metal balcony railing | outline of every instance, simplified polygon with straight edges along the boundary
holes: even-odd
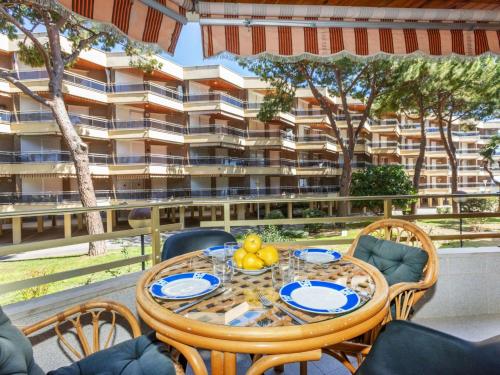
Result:
[[[279,138],[285,140],[291,141],[295,141],[295,136],[293,132],[289,132],[282,130],[248,130],[246,135],[250,138]]]
[[[5,123],[10,123],[11,121],[11,113],[10,111],[0,110],[0,122]]]
[[[186,134],[200,134],[221,135],[230,135],[243,138],[246,137],[246,130],[233,127],[214,124],[209,125],[205,125],[190,127],[186,128]]]
[[[227,156],[195,156],[189,158],[189,165],[193,166],[218,165],[222,166],[241,167],[272,167],[295,166],[295,161],[286,159],[279,159],[275,160],[269,159],[247,158],[243,158]]]
[[[316,116],[320,116],[322,117],[326,115],[326,111],[325,111],[321,109],[292,109],[292,111],[291,113],[296,116],[309,116],[313,117]]]
[[[338,164],[334,161],[320,159],[322,160],[299,160],[298,165],[299,167],[310,168],[339,168]]]
[[[306,135],[298,137],[297,136],[297,141],[300,142],[326,142],[330,143],[337,144],[337,140],[333,137],[331,135],[325,134],[308,134],[310,135]]]
[[[141,155],[114,156],[114,157],[109,156],[109,164],[148,164],[176,166],[181,166],[185,164],[185,158],[181,156],[166,155],[158,154],[145,154]]]
[[[114,120],[109,122],[109,127],[113,129],[152,129],[170,133],[181,134],[185,134],[185,128],[183,125],[160,120],[149,118],[145,118],[138,120]]]
[[[18,152],[0,151],[0,162],[3,163],[13,164],[24,163],[73,163],[71,155],[68,151],[54,150],[44,150],[42,151],[24,151]],[[89,156],[89,162],[92,164],[107,164],[109,155],[91,153]]]
[[[76,74],[72,72],[65,71],[63,77],[63,81],[88,88],[98,91],[103,92],[107,92],[107,83]],[[10,74],[20,80],[35,80],[48,79],[48,73],[44,68],[39,70],[13,71]]]
[[[212,92],[210,93],[185,95],[183,99],[185,103],[186,102],[210,102],[219,101],[242,109],[246,108],[246,103],[242,100],[232,96],[223,92]]]
[[[370,146],[373,148],[394,148],[398,147],[399,143],[396,141],[389,141],[385,142],[370,142]]]
[[[145,81],[143,82],[126,84],[122,84],[118,83],[108,85],[108,92],[113,93],[141,92],[149,92],[154,93],[167,98],[178,101],[183,101],[183,94],[179,92],[174,88],[163,86],[153,82]]]

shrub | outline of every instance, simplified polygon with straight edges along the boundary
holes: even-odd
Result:
[[[324,211],[318,209],[312,208],[308,208],[303,210],[303,217],[306,218],[316,218],[325,217],[326,215]],[[323,226],[323,224],[319,223],[315,223],[311,224],[308,224],[304,225],[305,230],[311,233],[316,233],[320,231]]]
[[[409,176],[401,165],[383,165],[379,166],[372,166],[352,174],[351,192],[351,196],[401,195],[413,195],[416,193]],[[383,200],[370,200],[368,201],[353,201],[352,206],[358,208],[366,207],[377,214],[383,211]],[[401,208],[403,211],[407,211],[410,205],[416,201],[416,199],[402,199],[393,201],[394,206]]]
[[[293,238],[288,235],[277,226],[273,225],[269,225],[264,227],[264,228],[260,233],[261,238],[264,243],[283,242],[287,242],[292,240]]]
[[[496,207],[496,199],[492,198],[468,198],[465,202],[461,203],[461,211],[467,213],[476,213],[491,212],[495,211]],[[467,223],[471,224],[471,229],[474,231],[480,231],[480,225],[485,223],[489,219],[484,217],[479,218],[467,218],[466,221]]]
[[[437,213],[440,214],[450,214],[452,209],[451,206],[438,206],[437,209]]]
[[[265,219],[284,219],[285,217],[285,216],[281,210],[277,209],[270,211],[265,217]]]

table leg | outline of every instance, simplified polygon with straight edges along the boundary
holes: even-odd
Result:
[[[286,364],[287,363],[293,363],[300,362],[301,370],[302,371],[303,362],[307,367],[307,361],[316,361],[321,359],[322,352],[321,349],[313,350],[312,351],[296,353],[285,354],[265,355],[259,359],[255,361],[252,365],[247,371],[246,375],[259,375],[264,374],[264,372],[274,367]]]
[[[237,363],[236,354],[234,353],[225,352],[224,355],[224,375],[236,375],[237,371],[236,367]]]
[[[300,362],[300,375],[307,375],[308,371],[307,367],[308,363],[309,362]]]
[[[211,373],[214,374],[224,374],[224,353],[218,351],[212,350],[211,353]]]

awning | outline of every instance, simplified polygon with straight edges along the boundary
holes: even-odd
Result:
[[[301,5],[283,4],[263,4],[200,2],[197,9],[200,16],[204,56],[209,57],[226,53],[244,57],[262,55],[282,57],[333,57],[347,55],[366,57],[385,55],[401,55],[422,54],[434,56],[460,55],[465,56],[478,56],[486,53],[500,54],[500,10],[460,9],[438,9]]]
[[[60,5],[86,18],[113,25],[133,40],[157,44],[167,52],[173,54],[183,25],[187,22],[185,15],[187,10],[191,10],[193,5],[191,0],[59,0]]]

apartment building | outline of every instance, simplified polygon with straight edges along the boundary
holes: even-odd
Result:
[[[288,193],[335,193],[338,189],[342,163],[342,156],[328,120],[308,89],[297,90],[294,108],[290,112],[277,114],[272,122],[265,124],[257,120],[256,116],[269,87],[257,78],[243,77],[222,66],[182,67],[160,57],[163,67],[148,75],[130,66],[128,57],[121,53],[108,53],[94,49],[82,53],[75,65],[65,73],[64,92],[68,110],[77,131],[89,146],[92,176],[99,201],[103,203],[188,197],[259,195],[280,195]],[[28,204],[76,205],[79,201],[75,172],[69,154],[51,114],[41,105],[7,82],[0,82],[0,208],[9,209]],[[355,170],[371,164],[403,164],[411,175],[419,148],[420,126],[404,119],[369,119],[357,145],[354,163]],[[500,122],[486,122],[478,125],[474,131],[454,131],[460,166],[460,190],[494,192],[495,186],[480,166],[478,150],[494,134],[500,132]],[[426,131],[429,139],[421,185],[424,193],[449,192],[450,173],[446,154],[435,125],[429,120]],[[22,64],[16,53],[17,45],[0,35],[0,68],[9,70],[29,87],[43,94],[47,89],[47,72]],[[337,107],[337,122],[345,134],[347,127],[338,98],[328,97]],[[352,99],[350,111],[358,111],[362,104]]]

